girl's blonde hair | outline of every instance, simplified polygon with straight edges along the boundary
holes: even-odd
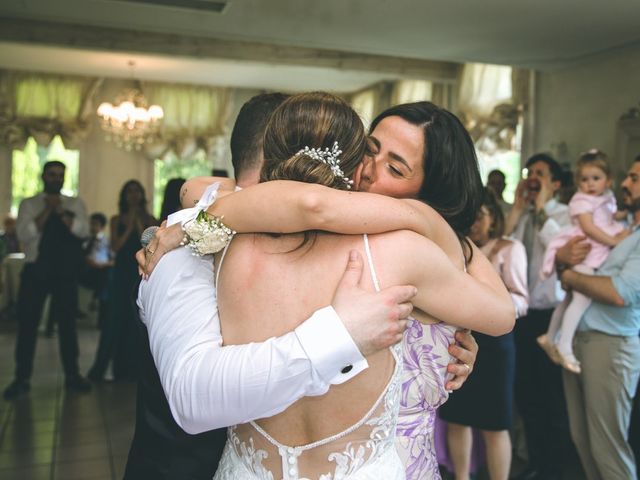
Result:
[[[601,169],[610,180],[611,176],[611,170],[607,154],[598,149],[594,148],[580,154],[576,163],[575,180],[577,185],[580,181],[581,169],[586,166],[592,166]]]

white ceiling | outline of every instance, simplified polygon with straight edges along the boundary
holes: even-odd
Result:
[[[0,16],[93,26],[178,34],[244,41],[433,60],[468,61],[514,65],[545,69],[560,67],[583,58],[640,41],[640,2],[635,0],[303,0],[232,0],[222,14],[112,0],[1,0]],[[198,69],[236,85],[249,86],[255,78],[272,87],[286,90],[320,88],[351,91],[386,76],[374,73],[368,74],[307,67],[277,67],[256,62],[210,61],[139,55],[139,75],[156,79],[175,80],[166,76],[177,75],[183,80],[204,83],[197,73]],[[83,68],[115,76],[127,76],[126,60],[131,56],[87,51],[48,51],[20,50],[21,46],[0,45],[0,65],[24,68],[54,69],[58,59],[67,71],[79,72]],[[149,62],[149,70],[142,66]]]
[[[6,68],[20,70],[111,77],[131,78],[132,74],[137,78],[155,81],[185,83],[283,91],[293,91],[328,90],[344,92],[351,92],[380,81],[401,76],[382,73],[344,70],[217,59],[208,60],[182,57],[119,52],[113,52],[0,42],[0,65]],[[135,62],[134,72],[128,66],[129,61]]]

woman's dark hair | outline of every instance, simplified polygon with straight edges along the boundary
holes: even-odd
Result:
[[[479,172],[477,159],[473,141],[464,126],[454,114],[429,102],[424,101],[394,106],[384,111],[375,118],[370,127],[371,132],[386,117],[397,116],[423,130],[425,147],[423,157],[424,180],[417,195],[418,199],[423,201],[432,207],[444,218],[454,231],[468,252],[472,252],[469,242],[466,236],[474,222],[481,204],[483,186]],[[471,261],[472,254],[468,253],[467,262]]]
[[[183,178],[171,178],[166,184],[164,192],[160,218],[160,222],[166,220],[169,215],[181,209],[180,198],[180,189],[186,180]]]
[[[142,197],[140,202],[140,206],[141,206],[145,212],[147,208],[147,202],[145,190],[143,186],[139,181],[133,179],[126,182],[121,189],[119,196],[118,206],[120,215],[128,212],[129,208],[126,197],[127,191],[129,187],[133,186],[139,188],[142,194]]]
[[[489,236],[491,239],[495,238],[499,238],[504,235],[505,225],[504,213],[503,212],[496,195],[492,189],[485,187],[482,193],[482,204],[489,212],[492,218],[492,223],[489,232]]]

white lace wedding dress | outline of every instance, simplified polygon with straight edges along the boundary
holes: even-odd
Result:
[[[401,392],[402,352],[400,344],[390,349],[395,361],[395,367],[389,382],[367,413],[356,423],[347,429],[332,436],[306,445],[296,446],[282,445],[254,422],[228,428],[228,440],[214,480],[304,480],[308,479],[329,480],[405,480],[405,468],[398,455],[394,444]],[[373,265],[366,234],[364,242],[374,285],[379,290],[378,282]]]

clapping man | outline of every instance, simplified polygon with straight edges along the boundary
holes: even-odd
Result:
[[[59,347],[66,379],[64,384],[68,389],[84,392],[90,390],[90,385],[78,372],[78,347],[76,323],[78,277],[82,259],[81,242],[89,234],[85,206],[79,198],[62,195],[61,190],[64,182],[65,166],[61,161],[49,161],[44,165],[42,176],[44,191],[21,202],[17,222],[18,237],[24,248],[26,260],[22,273],[17,307],[18,329],[15,354],[16,361],[15,380],[4,390],[4,399],[11,400],[29,391],[35,351],[37,332],[46,296],[51,293],[51,312],[59,326]]]

